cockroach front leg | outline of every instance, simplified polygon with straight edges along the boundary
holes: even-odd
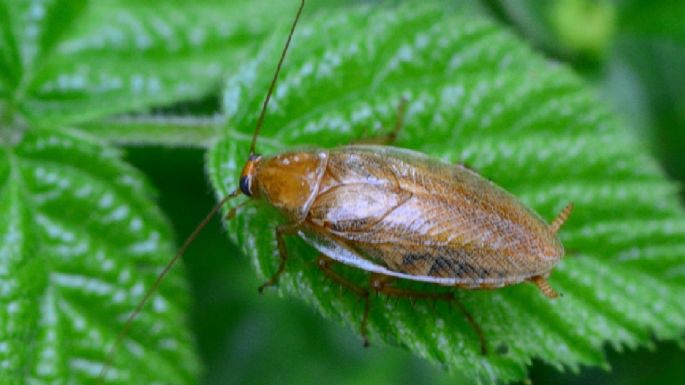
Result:
[[[390,296],[407,298],[413,301],[419,299],[440,300],[455,304],[464,315],[472,328],[477,335],[479,339],[482,354],[486,355],[488,351],[485,337],[480,326],[472,315],[460,301],[456,297],[453,292],[433,293],[420,292],[412,290],[399,288],[388,285],[395,280],[394,278],[379,274],[372,274],[370,280],[371,289],[378,293]]]
[[[295,234],[298,227],[298,225],[286,224],[284,225],[279,225],[276,229],[275,233],[277,241],[279,256],[279,265],[277,271],[265,282],[258,288],[258,292],[261,294],[265,288],[277,284],[279,277],[283,273],[288,257],[287,249],[285,244],[284,237]]]
[[[370,298],[369,291],[345,278],[333,270],[331,267],[334,263],[339,263],[322,254],[317,257],[317,265],[327,277],[347,289],[351,291],[361,299],[364,301],[364,311],[360,327],[360,333],[363,339],[363,346],[368,348],[369,344],[367,330],[367,324],[370,305]]]

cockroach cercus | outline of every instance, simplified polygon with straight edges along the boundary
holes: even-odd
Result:
[[[492,289],[528,281],[534,283],[546,297],[557,297],[546,278],[565,252],[556,234],[571,212],[571,203],[549,224],[507,192],[465,167],[444,163],[417,152],[381,145],[347,145],[331,149],[314,149],[288,152],[269,156],[256,154],[255,146],[265,113],[304,4],[302,0],[281,55],[253,134],[249,156],[240,176],[238,188],[220,201],[180,248],[131,315],[117,342],[125,335],[131,324],[167,272],[213,215],[227,202],[242,194],[253,199],[262,199],[282,213],[287,222],[274,229],[281,261],[274,275],[260,287],[259,291],[276,284],[286,265],[288,258],[284,236],[299,236],[320,252],[318,266],[322,272],[363,299],[365,304],[360,326],[365,343],[370,291],[398,297],[442,299],[456,301],[452,293],[422,293],[393,286],[392,281],[398,279],[424,282],[429,284],[470,289]],[[369,286],[364,287],[353,283],[332,269],[333,263],[340,263],[370,272]],[[401,126],[404,102],[400,104],[395,131],[375,143],[392,142]],[[459,305],[480,337],[482,350],[485,351],[484,338],[473,318]],[[234,207],[229,212],[228,219],[237,213]]]

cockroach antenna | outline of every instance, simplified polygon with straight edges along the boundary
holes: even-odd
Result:
[[[261,110],[254,132],[249,152],[250,156],[255,156],[255,147],[257,138],[265,117],[267,107],[276,84],[283,63],[294,33],[297,24],[303,10],[305,4],[305,0],[302,0],[291,28],[286,42],[281,55],[275,72]]]
[[[98,377],[98,384],[103,384],[107,373],[112,363],[116,349],[127,335],[133,325],[133,323],[149,300],[159,287],[164,278],[178,260],[185,252],[189,246],[224,204],[233,198],[239,195],[239,190],[236,190],[229,194],[213,207],[207,215],[187,238],[181,247],[177,252],[169,261],[162,271],[157,277],[145,294],[143,298],[137,305],[126,321],[125,325],[117,335],[115,340],[107,354],[107,356],[100,373]]]
[[[135,320],[157,290],[165,277],[175,264],[184,254],[188,247],[216,214],[226,203],[240,194],[240,189],[237,189],[226,196],[213,207],[207,215],[187,238],[174,256],[172,257],[147,291],[142,299],[135,308],[126,321],[124,326],[118,334],[108,352],[104,363],[98,377],[97,384],[103,384],[108,371],[112,363],[116,350],[131,329]],[[305,0],[301,0],[301,2],[289,33],[272,80],[262,107],[255,129],[250,148],[250,156],[256,155],[254,151],[258,135],[264,120],[267,107],[276,83],[293,35],[303,10],[305,4]],[[235,208],[229,212],[228,217],[232,217],[235,213]]]

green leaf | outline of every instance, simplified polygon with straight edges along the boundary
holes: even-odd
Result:
[[[16,49],[15,41],[10,26],[10,15],[5,2],[0,2],[0,95],[5,94],[7,88],[16,86],[16,81],[19,75],[17,74],[18,62],[18,55]]]
[[[80,1],[0,1],[0,240],[0,309],[0,384],[94,383],[124,322],[162,266],[174,252],[170,226],[152,201],[152,190],[140,173],[124,162],[120,152],[79,131],[65,128],[55,122],[74,121],[79,116],[98,116],[103,113],[146,104],[132,101],[124,106],[103,95],[96,102],[108,107],[84,112],[74,111],[86,107],[82,100],[65,100],[62,110],[50,112],[35,105],[49,102],[41,93],[40,80],[60,65],[78,66],[80,58],[75,54],[69,60],[64,55],[64,45],[78,35],[84,12],[93,10]],[[148,384],[155,380],[176,384],[194,383],[198,371],[193,342],[185,323],[186,291],[181,269],[173,273],[158,297],[116,351],[105,383]],[[84,84],[82,98],[95,98],[97,89]]]
[[[82,12],[58,42],[52,39],[32,49],[52,50],[21,81],[22,112],[32,121],[39,123],[80,122],[113,114],[148,108],[154,106],[197,98],[218,90],[225,73],[242,60],[262,34],[268,29],[267,20],[243,19],[235,3],[210,2],[202,3],[188,1],[158,2],[93,2]]]
[[[3,326],[0,336],[0,363],[3,383],[14,384],[71,383],[94,383],[106,358],[107,351],[126,319],[173,250],[169,225],[150,199],[151,191],[138,172],[123,162],[119,152],[77,132],[61,129],[30,130],[15,148],[3,147],[0,153],[0,277],[2,284],[0,322]],[[161,294],[140,318],[131,332],[117,351],[106,383],[147,384],[154,380],[177,384],[192,383],[197,370],[191,338],[183,326],[186,306],[185,286],[178,270],[161,289]]]
[[[273,20],[287,4],[271,6],[263,19],[245,11],[244,2],[148,2],[18,1],[0,0],[0,225],[0,281],[2,285],[0,321],[0,383],[23,384],[62,383],[94,383],[123,324],[173,250],[169,225],[151,200],[151,192],[140,174],[123,162],[121,153],[78,130],[66,129],[66,124],[81,123],[85,129],[97,126],[91,119],[104,118],[107,123],[100,126],[146,143],[204,143],[215,128],[203,126],[199,136],[179,128],[170,133],[172,119],[142,122],[133,116],[114,120],[108,115],[130,112],[138,114],[153,106],[183,102],[218,92],[225,73],[237,64],[266,31],[273,27]],[[181,270],[173,272],[116,351],[105,383],[148,384],[157,381],[173,385],[197,382],[197,359],[185,320],[186,299]]]
[[[29,78],[42,60],[50,54],[55,45],[69,29],[85,7],[85,0],[16,1],[5,1],[0,2],[0,19],[3,25],[0,49],[3,53],[2,67],[6,72],[5,77],[7,82],[14,87],[23,88],[22,82]]]
[[[685,327],[685,216],[676,199],[676,188],[665,177],[647,151],[574,73],[557,63],[546,61],[509,33],[480,14],[435,6],[365,7],[315,17],[305,11],[305,20],[297,31],[267,115],[257,151],[266,155],[305,145],[328,147],[343,145],[364,136],[385,133],[395,123],[397,106],[403,95],[408,101],[407,117],[396,146],[415,149],[448,162],[464,162],[520,198],[549,221],[571,200],[577,209],[559,234],[569,253],[551,274],[551,284],[564,295],[558,300],[547,300],[530,283],[491,291],[458,291],[462,301],[482,327],[492,352],[486,356],[480,355],[478,340],[461,313],[443,304],[373,301],[369,321],[372,345],[381,341],[402,346],[474,381],[485,383],[525,379],[527,366],[536,358],[560,369],[578,370],[580,365],[607,366],[602,348],[608,344],[617,349],[651,346],[654,338],[661,340],[682,338]],[[281,47],[273,43],[228,81],[224,99],[229,126],[226,135],[208,154],[207,167],[218,196],[224,196],[236,188],[241,166],[247,158],[250,137]],[[295,236],[287,241],[290,258],[278,290],[281,294],[301,298],[326,315],[357,329],[364,309],[349,291],[341,295],[314,265],[316,252]],[[227,226],[230,237],[249,255],[260,279],[267,279],[278,267],[274,228],[282,219],[263,206],[246,205]],[[365,273],[345,268],[342,272],[364,285]],[[430,291],[442,288],[401,282],[405,286]]]

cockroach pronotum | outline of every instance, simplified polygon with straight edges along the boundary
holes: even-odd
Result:
[[[394,286],[391,281],[399,279],[423,282],[436,285],[472,289],[492,289],[528,281],[534,283],[546,297],[555,298],[557,294],[546,279],[565,252],[556,234],[571,212],[571,203],[549,224],[511,195],[467,167],[443,163],[413,151],[386,146],[393,142],[402,124],[405,103],[401,102],[395,129],[384,137],[375,138],[375,144],[347,145],[331,149],[315,149],[287,152],[271,156],[261,156],[254,151],[268,104],[305,2],[302,0],[292,25],[254,130],[248,159],[242,171],[237,188],[218,203],[198,226],[167,265],[130,316],[114,345],[118,345],[165,275],[200,231],[223,205],[242,194],[251,198],[264,200],[282,213],[287,221],[275,229],[280,262],[276,271],[258,290],[275,285],[285,268],[288,255],[284,240],[285,236],[299,236],[319,251],[318,266],[324,274],[359,296],[365,303],[360,332],[367,346],[366,325],[369,309],[369,293],[373,292],[398,297],[439,299],[458,302],[452,293],[423,293]],[[370,272],[369,285],[364,287],[350,281],[331,268],[337,262]],[[485,341],[477,324],[464,307],[458,304],[479,336],[482,349],[485,354]],[[113,346],[101,375],[102,380],[114,350]],[[237,212],[235,207],[229,210],[228,220]]]

